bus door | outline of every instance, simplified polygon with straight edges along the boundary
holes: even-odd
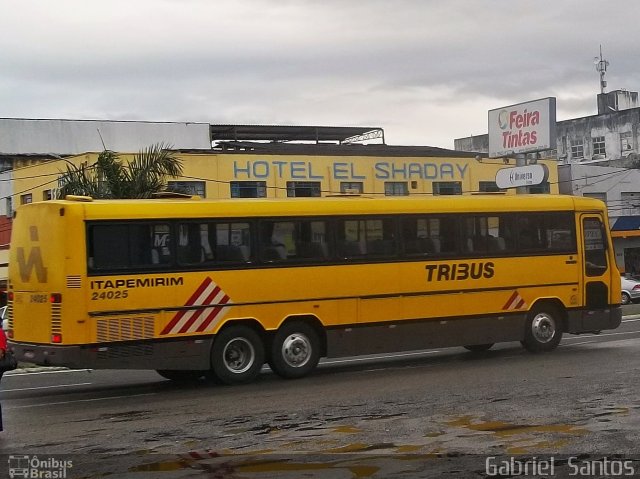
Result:
[[[611,292],[608,286],[612,280],[611,276],[613,269],[609,263],[608,247],[604,221],[600,215],[582,214],[581,218],[583,263],[583,288],[584,305],[587,310],[606,309],[611,303],[610,298]]]

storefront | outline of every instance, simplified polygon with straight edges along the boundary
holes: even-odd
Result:
[[[618,217],[613,223],[611,233],[613,239],[618,267],[623,274],[640,277],[640,216],[626,216]]]

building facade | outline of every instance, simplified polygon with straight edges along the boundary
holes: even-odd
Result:
[[[544,152],[541,156],[547,158],[557,158],[559,164],[601,164],[619,166],[625,166],[640,159],[640,105],[638,101],[638,93],[624,90],[618,90],[598,95],[598,114],[556,122],[556,149]],[[484,134],[454,140],[454,150],[484,153],[489,152],[489,136]]]
[[[509,166],[503,161],[490,161],[473,154],[428,147],[413,147],[378,145],[310,145],[250,144],[245,142],[240,145],[228,143],[221,147],[205,150],[176,150],[183,163],[183,177],[168,180],[168,186],[171,191],[197,195],[207,198],[263,198],[316,197],[346,194],[357,194],[373,196],[446,195],[477,194],[481,193],[514,194],[514,190],[499,190],[495,180],[498,171]],[[18,193],[14,199],[20,204],[51,199],[57,197],[57,179],[65,171],[67,163],[93,165],[99,153],[87,153],[58,160],[45,161],[33,167],[13,170],[14,186]],[[533,191],[558,193],[558,180],[555,162],[545,160],[549,173],[548,180]],[[122,154],[121,159],[126,162],[132,158],[131,154]]]
[[[618,268],[623,272],[636,274],[640,274],[640,170],[633,168],[575,164],[560,165],[558,169],[559,183],[559,192],[563,194],[592,197],[601,200],[607,204],[608,212]]]
[[[131,160],[136,153],[154,144],[162,144],[174,150],[183,161],[183,177],[168,180],[169,190],[212,198],[272,198],[309,196],[314,197],[342,194],[358,194],[375,196],[477,194],[481,193],[514,194],[496,187],[497,171],[508,166],[509,160],[488,160],[485,155],[431,147],[393,146],[385,144],[383,129],[376,127],[273,126],[245,125],[212,125],[197,123],[114,122],[109,121],[0,119],[0,263],[0,289],[6,274],[6,253],[9,246],[13,211],[18,205],[57,198],[58,179],[70,165],[92,165],[104,148],[116,151],[124,162]],[[548,161],[548,180],[531,191],[558,193],[556,162]]]
[[[617,90],[612,92],[601,94],[597,97],[598,114],[590,116],[556,122],[556,149],[544,153],[543,157],[552,159],[557,157],[559,177],[558,191],[562,194],[594,197],[603,200],[607,205],[618,266],[622,272],[640,274],[640,169],[640,108],[637,92]],[[453,142],[457,150],[488,153],[488,134],[457,139]]]

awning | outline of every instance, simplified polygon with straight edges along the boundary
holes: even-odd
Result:
[[[640,216],[623,216],[617,218],[611,229],[613,231],[635,231],[640,230]]]
[[[611,236],[615,238],[640,237],[640,216],[623,216],[617,218],[611,229]]]

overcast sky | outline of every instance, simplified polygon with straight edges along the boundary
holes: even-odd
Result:
[[[0,0],[0,117],[169,121],[241,124],[267,124],[383,127],[388,144],[425,145],[453,148],[454,138],[487,133],[487,110],[554,95],[557,99],[558,120],[595,114],[599,80],[593,61],[602,43],[604,57],[610,62],[606,77],[608,89],[640,90],[640,1],[544,0],[531,1],[421,0]]]

